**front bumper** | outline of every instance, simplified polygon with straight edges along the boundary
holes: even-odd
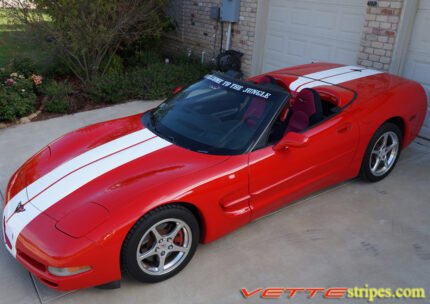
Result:
[[[55,228],[55,221],[46,215],[42,213],[27,226],[17,237],[15,248],[13,250],[6,244],[12,255],[30,272],[42,282],[51,288],[58,290],[65,291],[91,287],[122,279],[119,264],[119,253],[114,250],[110,250],[102,249],[101,244],[91,241],[85,237],[79,238],[73,238],[63,233]],[[64,277],[55,276],[48,272],[48,266],[59,267],[57,268],[83,266],[89,265],[92,269],[86,272],[70,276]],[[6,240],[6,233],[3,238]]]

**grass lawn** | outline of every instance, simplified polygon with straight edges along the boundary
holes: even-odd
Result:
[[[34,59],[37,59],[46,55],[39,43],[28,34],[20,24],[12,24],[11,20],[8,16],[8,9],[0,9],[0,67],[7,65],[14,57],[26,57]]]

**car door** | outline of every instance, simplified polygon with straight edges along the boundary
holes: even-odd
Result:
[[[253,218],[257,218],[277,209],[292,201],[325,187],[329,186],[352,177],[350,167],[358,143],[359,129],[347,113],[341,113],[312,128],[301,133],[309,139],[303,147],[294,147],[290,146],[280,151],[274,151],[273,144],[249,153],[249,185]]]

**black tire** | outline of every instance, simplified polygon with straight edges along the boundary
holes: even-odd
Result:
[[[156,283],[167,279],[179,273],[189,262],[195,253],[200,237],[199,225],[197,220],[191,211],[180,205],[165,205],[151,211],[145,215],[132,227],[127,236],[122,247],[121,258],[122,270],[137,280],[148,283]],[[189,250],[184,255],[179,258],[176,266],[164,274],[160,269],[158,273],[154,270],[161,264],[161,253],[165,257],[166,265],[162,264],[167,267],[170,261],[174,261],[182,252],[177,252],[169,251],[170,247],[176,246],[175,248],[183,248]],[[176,242],[177,237],[181,233],[184,244],[168,243],[167,236],[175,232],[172,231],[178,229],[183,226],[180,231],[169,239],[174,239],[170,242]],[[139,246],[139,254],[157,252],[146,259],[139,261],[138,259],[138,248]],[[164,240],[159,242],[154,232],[154,226],[159,234],[159,238]],[[166,229],[166,234],[160,232],[160,225],[162,229]],[[177,224],[176,228],[171,225]],[[173,227],[169,229],[169,225]]]
[[[392,123],[385,123],[377,130],[371,139],[364,155],[360,172],[360,178],[366,181],[373,182],[377,182],[383,179],[391,173],[397,163],[400,155],[401,149],[402,138],[403,136],[402,132],[398,126]],[[380,156],[377,156],[378,150],[379,150],[377,144],[379,145],[383,139],[384,134],[388,137],[388,142],[387,146],[390,146],[389,141],[395,142],[394,141],[397,136],[398,143],[397,147],[392,149],[391,151],[396,150],[395,155],[390,153],[390,156],[393,155],[392,161],[388,167],[382,164],[383,168],[382,167],[379,173],[377,170],[372,170],[372,163],[374,168],[377,160]]]

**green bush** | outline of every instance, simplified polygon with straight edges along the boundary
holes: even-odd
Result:
[[[31,114],[35,109],[37,97],[33,91],[33,84],[31,80],[27,79],[16,79],[13,84],[5,84],[2,79],[2,83],[0,85],[0,121],[13,121],[27,115]]]
[[[87,87],[86,92],[91,99],[97,102],[117,103],[122,102],[128,99],[162,99],[170,96],[174,88],[178,86],[186,86],[198,80],[210,71],[210,67],[196,63],[165,64],[160,62],[151,64],[146,67],[137,67],[124,73],[118,73],[106,75],[91,82]]]
[[[10,77],[11,72],[12,73],[9,68],[9,67],[5,68],[0,68],[0,80],[3,84],[5,80]]]
[[[136,69],[131,72],[129,76],[133,82],[133,87],[135,90],[135,98],[154,99],[159,99],[169,97],[173,89],[178,86],[184,86],[192,83],[198,80],[208,72],[208,67],[198,64],[168,64],[160,63],[158,64],[154,64],[145,69],[143,68]]]
[[[72,75],[69,68],[61,57],[59,57],[53,50],[48,58],[41,58],[41,60],[39,64],[40,68],[37,70],[38,74],[43,75],[45,79],[46,78],[54,78],[63,77],[67,76]]]
[[[41,75],[45,78],[50,77],[59,77],[63,76],[70,75],[70,72],[68,68],[60,58],[53,51],[43,56],[41,56],[35,59],[29,57],[17,56],[12,59],[6,69],[9,73],[16,73],[24,76],[27,78],[34,74]],[[0,72],[0,79],[5,72]]]
[[[157,52],[149,51],[137,51],[134,55],[127,59],[128,65],[131,67],[145,67],[152,64],[155,64],[163,62],[163,58],[161,54]]]
[[[54,37],[50,41],[53,47],[59,50],[61,55],[72,73],[84,84],[105,75],[106,70],[112,62],[110,58],[118,54],[118,50],[124,46],[133,44],[142,37],[160,37],[170,19],[166,16],[164,8],[170,0],[118,0],[112,1],[100,0],[88,1],[78,0],[74,1],[70,0],[53,1],[47,0],[26,0],[20,1],[20,8],[16,18],[22,23],[30,26],[37,36]]]
[[[130,89],[129,87],[131,84],[127,82],[127,74],[121,73],[113,73],[109,74],[106,74],[102,77],[98,77],[88,84],[86,88],[86,92],[90,99],[95,101],[99,103],[118,103],[130,98],[131,95],[129,91]]]
[[[71,112],[71,99],[70,95],[73,91],[73,87],[69,83],[65,82],[60,82],[52,81],[42,87],[42,94],[46,95],[46,99],[44,103],[43,110],[50,113],[61,113],[63,114]]]
[[[110,64],[107,70],[107,74],[119,74],[124,72],[124,68],[123,61],[121,57],[117,55],[114,55],[111,60]]]
[[[39,68],[37,64],[33,61],[33,59],[26,57],[20,57],[18,56],[13,59],[11,63],[11,67],[13,71],[23,75],[26,77],[30,77],[32,74],[36,73]]]

